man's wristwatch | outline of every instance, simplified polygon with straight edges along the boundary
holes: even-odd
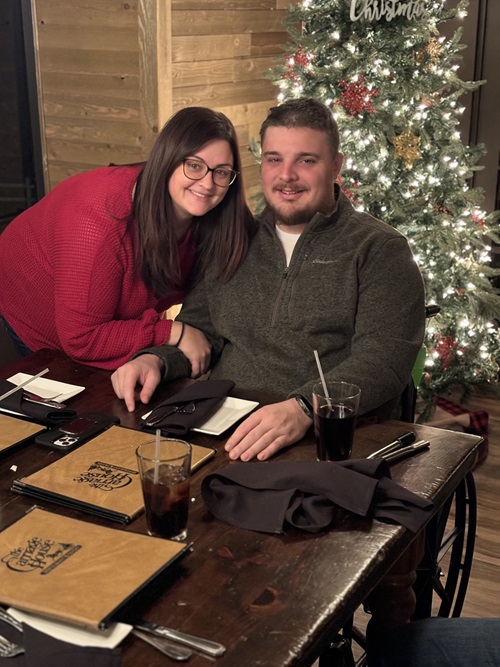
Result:
[[[311,405],[301,396],[299,395],[295,395],[294,397],[300,407],[307,416],[311,419],[313,419],[313,413]]]

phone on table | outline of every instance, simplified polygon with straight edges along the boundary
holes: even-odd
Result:
[[[120,424],[119,418],[101,413],[95,412],[88,412],[76,417],[72,420],[55,428],[49,429],[39,434],[34,441],[35,443],[61,451],[69,451],[83,444],[96,435],[104,431],[113,425]]]

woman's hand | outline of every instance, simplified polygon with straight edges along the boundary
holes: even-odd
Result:
[[[130,412],[135,409],[136,391],[136,387],[139,387],[139,397],[142,403],[147,404],[161,380],[162,364],[161,359],[154,355],[148,354],[144,354],[118,368],[111,376],[111,381],[115,392],[117,396],[125,401],[127,408]]]
[[[196,378],[202,375],[208,370],[211,358],[211,346],[204,334],[199,330],[187,324],[183,324],[183,331],[179,330],[178,336],[173,340],[178,340],[181,335],[180,342],[176,346],[186,356],[190,363],[192,370],[191,377]],[[183,323],[174,320],[173,326],[179,324]]]

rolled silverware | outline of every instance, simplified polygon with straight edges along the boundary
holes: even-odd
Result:
[[[160,637],[164,637],[185,645],[213,657],[217,657],[223,655],[226,650],[225,646],[219,643],[192,635],[145,620],[142,620],[134,625],[135,628],[151,633]]]

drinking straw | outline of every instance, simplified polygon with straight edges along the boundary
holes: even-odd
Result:
[[[321,381],[323,388],[324,393],[326,398],[330,401],[330,397],[328,391],[324,375],[318,352],[317,350],[314,350],[314,354],[316,361]]]
[[[154,475],[154,483],[158,485],[159,477],[159,469],[160,447],[160,443],[161,429],[156,429],[156,439],[155,452]]]
[[[48,367],[42,371],[19,384],[14,387],[0,396],[0,401],[14,393],[18,390],[49,372]]]

